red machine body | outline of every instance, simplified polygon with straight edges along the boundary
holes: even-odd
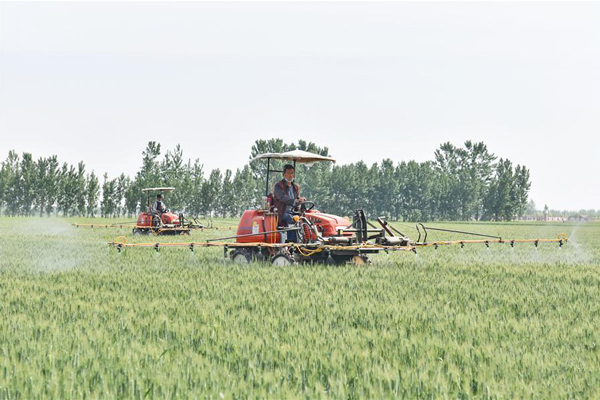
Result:
[[[153,214],[150,212],[142,212],[138,215],[137,224],[138,227],[154,227],[157,225],[153,223]],[[167,226],[172,225],[180,225],[179,215],[171,212],[166,212],[161,215],[161,220],[162,224]]]
[[[278,217],[276,213],[263,210],[246,210],[243,215],[237,229],[236,238],[236,243],[277,243],[281,242],[281,237],[279,232],[271,233],[277,230]],[[338,235],[338,230],[346,228],[352,223],[346,218],[324,213],[317,210],[310,210],[305,213],[305,217],[316,226],[319,233],[322,237],[334,236]],[[313,232],[310,232],[310,240],[316,240],[317,238]],[[353,232],[345,233],[342,230],[342,236],[352,236]]]
[[[351,225],[351,221],[347,218],[321,212],[313,209],[306,212],[305,217],[314,224],[322,237],[326,237],[337,236],[339,230],[342,230],[342,236],[353,236],[353,233],[344,233],[342,229],[347,228]],[[311,237],[311,239],[317,239],[315,238]]]
[[[278,218],[277,213],[267,212],[264,210],[246,210],[243,214],[237,229],[236,236],[242,236],[236,238],[236,243],[276,243],[280,242],[280,237],[279,233],[264,233],[278,230],[277,229],[277,222]],[[258,234],[263,233],[262,236]]]

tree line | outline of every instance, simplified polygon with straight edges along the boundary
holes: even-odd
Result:
[[[87,172],[83,161],[76,165],[60,164],[56,155],[34,159],[30,152],[19,155],[11,150],[0,168],[0,211],[7,216],[49,215],[101,217],[132,216],[146,208],[146,196],[140,191],[146,187],[172,186],[177,190],[166,195],[167,207],[194,216],[210,216],[237,217],[246,209],[259,206],[265,194],[266,162],[262,160],[251,161],[256,155],[268,152],[280,152],[299,149],[330,157],[329,149],[301,140],[296,143],[287,143],[280,139],[256,140],[250,151],[248,163],[235,171],[215,169],[206,173],[200,160],[185,159],[180,145],[163,153],[160,143],[150,141],[143,152],[140,169],[133,177],[122,174],[112,180],[105,173],[101,180],[93,171]],[[368,166],[363,161],[339,166],[324,162],[309,166],[297,164],[296,181],[300,186],[302,195],[314,201],[320,210],[339,215],[351,215],[355,209],[364,208],[371,217],[384,216],[393,220],[420,221],[443,220],[511,220],[524,214],[528,204],[528,195],[531,184],[529,170],[506,159],[496,157],[483,142],[466,141],[462,147],[445,142],[435,151],[433,159],[425,162],[407,161],[396,163],[389,158]],[[280,173],[270,175],[269,189],[282,177]],[[281,169],[284,162],[272,160],[272,168]]]

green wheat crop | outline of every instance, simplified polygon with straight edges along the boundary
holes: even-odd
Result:
[[[235,265],[223,258],[223,250],[171,248],[156,253],[151,249],[126,249],[120,254],[105,243],[120,235],[128,235],[128,242],[190,240],[186,237],[133,237],[127,229],[76,229],[63,219],[0,218],[0,399],[71,398],[341,398],[595,398],[600,397],[600,224],[433,224],[509,237],[554,237],[564,231],[571,239],[563,249],[554,244],[531,245],[499,245],[420,249],[417,255],[405,252],[373,256],[371,265],[275,267],[267,264]],[[193,232],[192,240],[231,235],[235,230]],[[409,235],[417,237],[412,226],[397,225]],[[235,220],[215,221],[218,226],[235,226]],[[458,237],[450,234],[431,237],[439,239]]]

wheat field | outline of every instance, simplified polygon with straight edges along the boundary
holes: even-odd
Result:
[[[564,231],[570,239],[562,249],[555,245],[502,245],[420,249],[418,253],[380,254],[365,266],[302,265],[281,267],[258,263],[238,265],[226,260],[221,249],[148,249],[125,249],[120,253],[106,244],[117,236],[126,235],[129,241],[180,241],[180,237],[133,237],[127,228],[75,228],[69,223],[93,220],[49,218],[0,218],[0,399],[75,398],[363,398],[596,398],[600,395],[600,224],[485,224],[432,224],[438,226],[511,237],[552,238]],[[214,220],[221,229],[192,233],[192,241],[234,234],[235,220]],[[417,237],[413,226],[400,225],[409,235]]]

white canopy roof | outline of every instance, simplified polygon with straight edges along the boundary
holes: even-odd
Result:
[[[262,159],[269,159],[267,158],[276,159],[294,161],[300,163],[311,165],[317,162],[322,161],[329,161],[335,163],[336,161],[334,158],[323,156],[305,151],[301,150],[295,150],[282,153],[265,153],[257,156],[253,159],[251,161]]]
[[[146,188],[142,189],[143,194],[144,193],[153,192],[171,192],[175,190],[175,188],[173,187],[159,187],[155,188]]]

